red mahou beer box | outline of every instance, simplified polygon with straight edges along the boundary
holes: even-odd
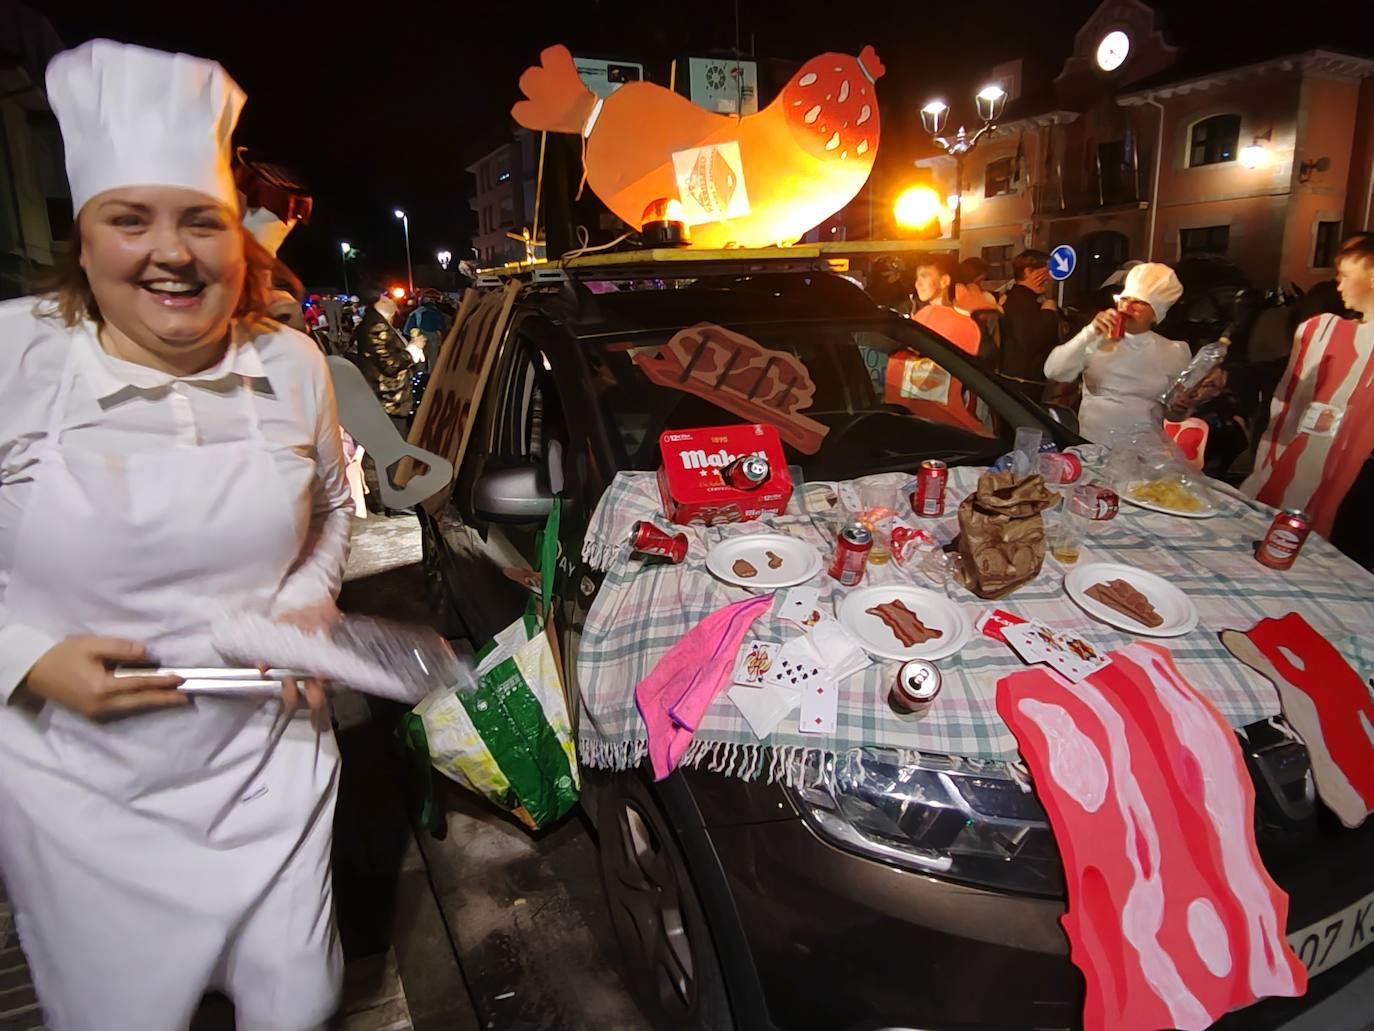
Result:
[[[766,512],[783,513],[792,494],[792,485],[778,430],[766,424],[744,424],[665,431],[659,438],[662,463],[657,478],[665,515],[674,523],[710,525],[756,519]],[[770,471],[766,480],[753,489],[742,490],[727,483],[720,470],[738,458],[756,454],[766,459]]]

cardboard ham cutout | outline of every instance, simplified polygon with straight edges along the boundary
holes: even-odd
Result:
[[[1374,418],[1367,417],[1374,403],[1374,325],[1327,315],[1312,318],[1299,327],[1291,361],[1273,397],[1270,423],[1263,436],[1256,457],[1256,467],[1241,489],[1249,496],[1274,507],[1303,509],[1311,516],[1315,530],[1328,537],[1338,509],[1374,448]]]
[[[870,46],[857,58],[827,52],[806,63],[766,109],[744,117],[711,113],[676,93],[652,83],[631,81],[600,101],[583,83],[566,47],[554,46],[542,51],[540,65],[525,70],[519,85],[526,98],[513,106],[512,116],[530,130],[584,134],[587,182],[600,199],[627,224],[641,228],[647,208],[671,200],[679,201],[694,246],[707,248],[768,246],[793,242],[847,204],[866,183],[877,152],[881,127],[874,85],[885,69]]]
[[[1306,972],[1285,938],[1288,900],[1260,864],[1254,834],[1254,792],[1233,732],[1222,717],[1178,672],[1167,649],[1137,642],[1111,655],[1113,663],[1076,685],[1048,669],[1026,670],[998,681],[996,709],[1015,734],[1053,828],[1064,862],[1069,908],[1061,921],[1070,940],[1072,959],[1086,978],[1084,1028],[1117,1031],[1153,1031],[1160,1028],[1205,1029],[1227,1012],[1271,995],[1296,996],[1306,991]]]
[[[1220,639],[1231,653],[1272,682],[1278,691],[1284,718],[1306,745],[1318,795],[1347,828],[1359,827],[1374,809],[1374,703],[1368,687],[1334,647],[1297,613],[1290,613],[1279,619],[1263,619],[1248,632],[1225,630]]]

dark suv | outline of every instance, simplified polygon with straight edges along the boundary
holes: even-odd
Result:
[[[631,983],[646,1014],[663,1028],[831,1029],[850,1028],[1071,1028],[1081,1020],[1083,984],[1058,921],[1064,910],[1062,873],[1053,837],[1035,798],[1018,789],[1003,766],[952,756],[924,756],[913,763],[878,748],[838,755],[828,790],[801,790],[685,769],[656,784],[644,773],[584,769],[584,803],[598,834],[606,891]],[[534,537],[556,492],[562,505],[563,556],[557,581],[566,679],[576,689],[580,630],[602,579],[577,558],[590,514],[618,470],[657,468],[659,433],[671,429],[748,421],[708,400],[650,382],[631,359],[636,347],[659,345],[683,328],[710,323],[794,356],[808,369],[817,391],[805,415],[827,425],[823,446],[814,455],[787,450],[807,478],[832,479],[914,467],[925,457],[981,466],[1009,450],[1016,426],[1035,425],[1065,445],[1078,439],[1057,419],[1001,386],[977,361],[911,321],[879,308],[845,277],[823,271],[720,270],[688,280],[640,269],[638,281],[610,286],[614,271],[567,273],[566,282],[527,283],[502,338],[450,504],[438,517],[423,516],[425,569],[432,602],[457,631],[483,642],[518,616],[528,596],[504,570],[531,565]],[[1241,736],[1258,792],[1257,817],[1266,867],[1291,898],[1290,931],[1313,930],[1318,942],[1295,941],[1310,967],[1331,956],[1330,940],[1374,930],[1370,906],[1329,933],[1324,921],[1374,892],[1374,819],[1359,831],[1344,830],[1315,803],[1306,752],[1263,723]],[[1315,978],[1304,1000],[1269,1000],[1225,1019],[1220,1026],[1250,1029],[1275,1026],[1338,989],[1371,965],[1372,947]],[[891,357],[901,351],[927,358],[917,390],[946,405],[914,406],[890,382]]]

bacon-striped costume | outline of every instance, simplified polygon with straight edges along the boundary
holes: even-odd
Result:
[[[1273,399],[1270,424],[1261,441],[1254,470],[1242,487],[1246,494],[1274,507],[1303,509],[1311,516],[1315,530],[1328,537],[1339,507],[1374,448],[1374,324],[1346,319],[1327,314],[1308,320],[1299,327],[1292,356]],[[1330,433],[1311,432],[1302,425],[1313,404],[1332,408],[1341,415]]]

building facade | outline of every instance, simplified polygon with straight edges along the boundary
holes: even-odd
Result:
[[[509,261],[526,260],[526,246],[521,240],[511,238],[510,234],[521,235],[523,229],[530,228],[534,214],[539,155],[539,136],[525,129],[516,127],[511,142],[501,144],[466,168],[476,182],[469,201],[477,224],[471,239],[476,261],[483,266],[499,265]]]
[[[1078,252],[1079,270],[1068,284],[1070,297],[1095,289],[1126,259],[1176,261],[1193,256],[1224,257],[1260,289],[1307,287],[1333,276],[1333,257],[1344,235],[1371,227],[1371,187],[1374,181],[1374,61],[1325,50],[1291,54],[1229,68],[1202,69],[1164,41],[1152,9],[1134,0],[1107,0],[1076,35],[1075,48],[1039,111],[1005,123],[965,158],[959,203],[962,209],[961,256],[981,256],[992,266],[991,280],[1008,276],[1011,256],[1028,246],[1046,250],[1068,243]],[[938,155],[922,160],[954,194],[954,160]]]

